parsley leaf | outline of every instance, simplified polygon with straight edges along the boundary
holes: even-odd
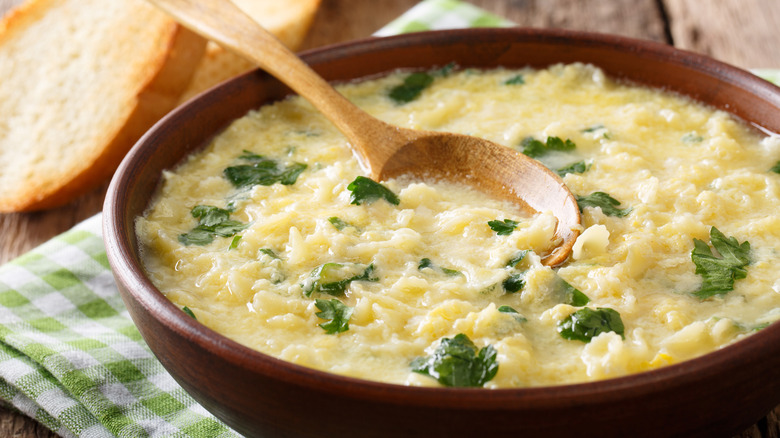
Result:
[[[780,174],[780,161],[778,161],[777,164],[770,169],[770,171],[776,173]]]
[[[575,143],[569,139],[563,140],[558,137],[554,136],[552,137],[547,137],[546,141],[546,145],[547,149],[555,151],[570,151],[575,149],[576,147]]]
[[[370,203],[378,199],[384,199],[393,205],[397,205],[401,202],[393,192],[383,185],[363,176],[359,176],[346,187],[351,191],[350,204],[359,205],[363,203]]]
[[[564,298],[564,303],[577,307],[581,307],[585,305],[590,302],[590,299],[582,292],[558,276],[558,290],[563,294]]]
[[[347,227],[352,225],[337,217],[333,216],[334,217],[329,217],[328,220],[336,229],[340,231]]]
[[[218,224],[214,226],[214,234],[221,237],[229,237],[234,236],[237,232],[241,231],[246,228],[247,224],[244,224],[234,220],[228,220]]]
[[[535,139],[531,137],[527,137],[520,143],[523,148],[522,152],[526,155],[533,158],[540,157],[547,153],[547,149],[544,143]]]
[[[287,167],[282,167],[276,166],[272,167],[256,165],[241,165],[228,167],[224,171],[224,175],[235,187],[239,188],[256,185],[270,186],[278,182],[284,185],[291,185],[295,183],[299,175],[305,170],[307,166],[301,163],[294,163]]]
[[[583,212],[585,207],[600,207],[602,211],[605,215],[619,217],[626,217],[632,210],[632,208],[628,208],[620,209],[616,207],[622,203],[604,192],[595,192],[586,196],[576,196],[577,202],[580,212]]]
[[[504,219],[503,221],[498,220],[494,220],[488,221],[489,227],[499,235],[508,235],[512,233],[519,223],[519,222],[512,220],[508,219]]]
[[[327,300],[315,299],[315,306],[321,311],[314,314],[319,318],[328,320],[330,321],[318,325],[325,330],[327,334],[336,334],[349,330],[349,326],[348,322],[354,310],[354,308],[345,305],[336,299]]]
[[[521,290],[525,285],[525,276],[523,272],[518,274],[512,274],[502,282],[502,286],[507,293],[515,293]]]
[[[268,256],[272,258],[273,259],[280,259],[280,258],[272,249],[268,248],[261,248],[259,251],[259,252]]]
[[[561,138],[553,136],[554,137],[547,137],[546,142],[544,143],[531,137],[527,137],[521,141],[521,145],[523,148],[522,153],[532,158],[537,158],[542,156],[551,151],[556,151],[567,152],[575,149],[576,147],[575,143],[570,139],[562,140]]]
[[[520,85],[525,84],[524,78],[522,74],[518,74],[510,78],[505,81],[504,82],[505,85]]]
[[[506,266],[509,267],[516,267],[526,256],[530,251],[531,250],[520,250],[507,262]]]
[[[263,156],[248,150],[243,150],[241,155],[237,158],[244,160],[246,160],[252,162],[256,162],[271,161],[269,160]]]
[[[192,318],[196,320],[197,320],[197,318],[192,310],[186,306],[183,306],[182,309],[183,312]]]
[[[457,66],[456,62],[451,62],[446,65],[438,69],[431,71],[431,75],[435,77],[446,77],[450,75],[454,71]]]
[[[557,329],[562,337],[569,340],[577,340],[588,343],[595,337],[604,332],[614,332],[624,338],[624,325],[618,312],[613,309],[607,308],[599,308],[595,309],[583,308],[573,313],[559,323]]]
[[[334,296],[338,296],[343,295],[346,289],[352,281],[369,281],[374,282],[379,280],[373,276],[374,264],[366,265],[350,263],[327,263],[318,267],[311,272],[310,277],[305,280],[302,286],[305,295],[308,297],[314,292],[325,293]]]
[[[250,162],[251,164],[233,166],[226,168],[223,172],[225,176],[231,183],[234,187],[239,188],[256,185],[261,185],[268,186],[278,183],[285,185],[291,185],[295,183],[299,175],[307,168],[307,164],[297,163],[293,163],[288,166],[285,166],[275,160],[267,158],[249,151],[244,151],[239,159]]]
[[[238,235],[234,236],[228,249],[230,250],[235,249],[237,248],[242,236]]]
[[[516,321],[521,322],[527,322],[527,318],[521,315],[515,309],[511,307],[506,305],[501,305],[497,310],[502,313],[506,313],[512,315]]]
[[[429,268],[433,269],[434,265],[432,261],[428,258],[423,258],[418,265],[418,270],[423,270],[421,269]]]
[[[703,141],[704,139],[703,137],[695,132],[691,132],[687,133],[681,137],[681,141],[685,143],[698,143]]]
[[[427,375],[436,379],[444,386],[455,387],[481,387],[495,376],[498,370],[497,352],[491,344],[477,351],[477,348],[467,336],[461,333],[452,338],[443,338],[433,354],[427,357],[420,357],[414,360],[411,365],[413,372]]]
[[[516,267],[526,256],[530,251],[531,250],[520,250],[507,262],[506,266],[509,267]]]
[[[434,77],[428,73],[422,72],[416,72],[409,75],[404,79],[403,83],[391,89],[389,93],[389,97],[399,104],[407,103],[415,99],[420,95],[422,91],[433,83]]]
[[[609,130],[602,124],[598,124],[581,130],[580,132],[585,133],[590,133],[598,135],[599,132],[601,132],[600,138],[601,137],[608,140],[612,138]]]
[[[751,328],[750,331],[754,331],[753,332],[762,330],[769,326],[770,324],[769,322],[765,322],[757,325]]]
[[[452,276],[463,275],[460,271],[452,269],[441,267],[435,264],[428,258],[423,258],[418,265],[418,270],[422,270],[428,268],[432,270],[440,272],[448,276]]]
[[[569,173],[578,174],[584,173],[586,171],[591,167],[583,161],[579,161],[559,169],[555,171],[558,175],[562,177]]]
[[[193,245],[204,246],[209,244],[213,241],[215,236],[213,231],[206,229],[202,226],[198,226],[187,233],[180,234],[178,237],[178,241],[184,245],[188,246]]]
[[[298,177],[307,167],[307,165],[302,163],[294,163],[284,169],[280,175],[279,182],[283,185],[292,185],[296,182]]]
[[[198,205],[191,210],[191,215],[198,219],[198,224],[194,229],[187,233],[180,234],[178,237],[179,242],[185,245],[197,245],[201,246],[206,245],[212,242],[216,236],[223,237],[229,237],[233,236],[238,232],[246,228],[247,225],[234,220],[229,220],[230,211],[213,206],[203,205]]]
[[[220,223],[227,221],[229,218],[231,211],[213,206],[203,205],[199,205],[191,208],[191,215],[199,220],[199,225],[209,226],[214,226]]]
[[[586,133],[592,133],[601,130],[606,129],[604,125],[602,124],[597,124],[581,130],[581,132]]]
[[[722,295],[734,289],[734,281],[747,277],[747,272],[744,268],[750,263],[750,244],[746,241],[741,244],[733,237],[727,237],[713,226],[710,230],[710,241],[722,258],[716,257],[706,243],[698,239],[694,239],[694,248],[691,254],[691,258],[696,267],[695,273],[703,276],[703,281],[699,290],[693,293],[697,297],[704,299],[717,295]]]

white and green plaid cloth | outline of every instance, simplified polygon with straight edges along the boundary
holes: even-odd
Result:
[[[138,437],[149,436],[234,436],[233,432],[198,405],[176,384],[146,346],[124,307],[110,271],[100,231],[100,216],[96,216],[0,268],[0,398],[63,436],[103,437],[110,436]]]
[[[19,410],[62,436],[103,437],[185,436],[198,437],[233,436],[238,435],[196,403],[169,375],[147,347],[129,316],[120,297],[109,268],[101,232],[101,216],[97,215],[24,255],[0,267],[0,402]],[[512,25],[511,23],[468,4],[452,0],[425,0],[376,34],[385,35],[419,30],[482,26]]]
[[[35,419],[62,436],[104,437],[183,436],[199,437],[236,436],[234,432],[200,406],[170,377],[145,344],[123,305],[109,268],[101,234],[101,218],[99,214],[0,268],[0,401]],[[510,22],[465,3],[452,0],[425,0],[376,34],[385,35],[420,30],[483,26],[508,26]],[[760,71],[766,78],[780,82],[780,71]]]
[[[376,32],[374,36],[386,36],[404,33],[433,30],[475,27],[507,27],[515,25],[514,23],[501,17],[487,12],[473,5],[456,0],[426,0],[419,3],[401,16]]]

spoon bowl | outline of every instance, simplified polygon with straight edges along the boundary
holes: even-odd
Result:
[[[467,184],[495,198],[512,202],[528,215],[550,212],[557,218],[553,251],[542,256],[542,263],[556,267],[568,258],[580,230],[580,212],[574,197],[559,177],[537,161],[510,149],[483,139],[459,134],[418,131],[390,125],[368,114],[350,102],[274,37],[228,0],[204,0],[197,2],[185,0],[150,0],[185,26],[207,38],[215,41],[245,57],[301,95],[328,118],[347,138],[362,167],[371,178],[378,181],[406,175],[422,178],[442,179],[459,184]]]
[[[399,145],[394,152],[372,176],[379,180],[408,176],[422,179],[451,181],[471,186],[498,199],[514,203],[529,215],[549,210],[558,220],[555,239],[558,246],[542,258],[542,263],[549,266],[559,265],[567,259],[579,232],[574,226],[580,223],[579,209],[570,191],[556,175],[538,162],[509,148],[471,136],[439,132],[402,130],[400,135],[407,134],[413,139]]]

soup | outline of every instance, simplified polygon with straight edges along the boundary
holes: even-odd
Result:
[[[343,136],[305,101],[296,96],[261,108],[237,120],[203,149],[164,175],[158,194],[136,226],[149,278],[172,302],[210,328],[249,347],[290,362],[338,374],[405,385],[438,386],[528,387],[583,382],[625,375],[676,363],[720,348],[765,327],[780,317],[780,253],[780,176],[772,166],[780,160],[780,138],[764,136],[730,116],[677,95],[616,82],[591,65],[572,64],[540,69],[455,70],[448,67],[423,73],[402,72],[338,87],[351,101],[382,120],[411,128],[457,132],[486,138],[532,156],[556,172],[578,198],[584,225],[569,261],[554,269],[542,265],[539,258],[551,249],[556,219],[546,211],[528,218],[512,205],[489,199],[467,187],[433,181],[370,181],[362,173]]]

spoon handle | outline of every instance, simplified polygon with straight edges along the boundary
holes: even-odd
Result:
[[[375,173],[373,163],[383,163],[393,154],[396,148],[388,142],[373,142],[367,144],[366,139],[376,138],[405,137],[410,135],[403,130],[399,130],[367,114],[344,97],[271,34],[231,2],[226,0],[148,0],[195,32],[243,56],[285,84],[308,101],[331,121],[349,140],[361,163],[371,174]]]

